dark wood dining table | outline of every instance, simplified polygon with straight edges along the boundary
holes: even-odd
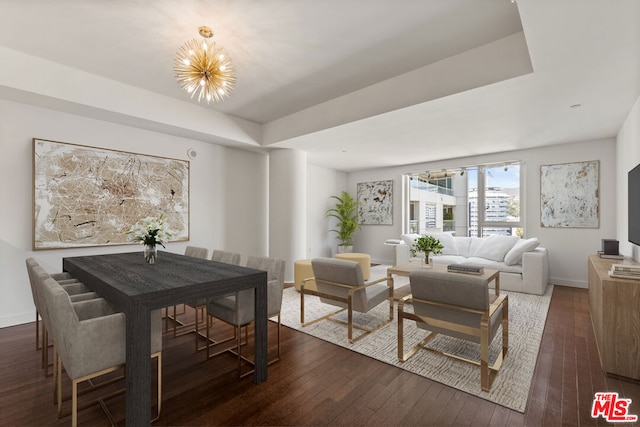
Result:
[[[267,272],[259,270],[161,251],[158,255],[155,264],[146,264],[142,251],[122,253],[63,258],[63,270],[85,283],[87,287],[98,293],[126,315],[126,424],[132,426],[151,425],[151,401],[150,317],[153,310],[199,299],[223,296],[247,289],[255,289],[255,384],[267,380]]]

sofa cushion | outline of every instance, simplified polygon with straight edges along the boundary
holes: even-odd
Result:
[[[457,254],[457,255],[465,257],[469,255],[469,250],[471,239],[470,237],[462,236],[455,236],[453,239],[456,246]]]
[[[434,238],[438,239],[443,247],[441,251],[443,255],[458,255],[458,251],[454,239],[453,234],[444,232],[440,232],[438,233],[425,233],[425,235],[434,237]]]
[[[442,255],[457,255],[458,253],[456,245],[453,237],[451,233],[439,232],[434,233],[425,233],[424,236],[432,236],[440,241],[443,246],[442,251]],[[403,242],[407,244],[411,248],[414,242],[418,237],[422,237],[424,235],[418,234],[403,234],[401,237]]]
[[[413,243],[420,235],[415,233],[410,233],[412,234],[403,234],[401,237],[402,241],[410,247],[412,247]]]
[[[469,240],[469,244],[468,249],[466,253],[459,253],[467,257],[474,256],[474,255],[479,249],[483,242],[483,238],[474,237],[470,237]]]
[[[518,265],[508,266],[503,262],[499,262],[479,257],[470,257],[466,258],[465,262],[481,265],[485,268],[499,270],[500,272],[511,273],[515,273],[522,274],[522,265],[516,264]]]
[[[467,258],[463,257],[464,256],[452,255],[437,255],[432,257],[432,262],[435,264],[444,264],[442,265],[456,264],[466,262]]]
[[[471,254],[471,256],[484,258],[498,262],[502,262],[505,256],[520,238],[517,236],[506,236],[492,235],[481,239],[482,243]]]
[[[521,264],[523,254],[527,252],[531,251],[537,248],[541,244],[537,238],[531,238],[529,239],[520,239],[507,253],[504,258],[504,263],[509,266],[519,264]]]

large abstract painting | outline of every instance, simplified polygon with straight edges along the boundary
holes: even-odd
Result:
[[[599,161],[586,161],[582,162],[548,165],[541,166],[541,227],[599,228]]]
[[[393,180],[387,180],[385,181],[378,181],[362,183],[357,184],[358,215],[360,224],[386,224],[391,225],[393,222],[393,197]]]
[[[33,139],[33,146],[33,246],[34,250],[107,245],[129,244],[126,232],[143,217],[163,215],[173,236],[172,241],[189,240],[189,161],[172,159],[38,139]]]

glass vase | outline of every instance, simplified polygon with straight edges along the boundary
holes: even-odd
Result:
[[[422,259],[422,267],[425,268],[430,268],[431,266],[431,253],[424,253]]]
[[[157,247],[154,245],[145,245],[144,248],[144,256],[145,262],[151,264],[155,264],[157,257]]]

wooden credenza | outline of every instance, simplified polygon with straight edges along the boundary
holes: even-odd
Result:
[[[588,264],[588,275],[590,310],[602,368],[606,373],[636,380],[640,380],[640,280],[625,279],[609,277],[608,273],[611,268],[612,264],[638,264],[630,259],[620,260],[601,259],[597,254],[589,255]]]

